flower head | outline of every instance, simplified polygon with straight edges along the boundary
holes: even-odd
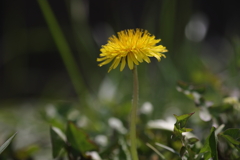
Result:
[[[135,65],[133,64],[138,65],[144,61],[145,61],[150,64],[150,58],[148,57],[155,57],[159,62],[161,59],[161,57],[167,57],[162,53],[167,51],[166,47],[156,44],[160,42],[160,39],[155,39],[155,36],[150,34],[147,30],[138,29],[134,30],[135,29],[130,29],[128,30],[124,30],[117,33],[118,37],[114,36],[110,37],[107,44],[102,46],[103,47],[99,50],[101,51],[100,57],[102,58],[97,58],[97,62],[101,62],[99,65],[100,67],[109,63],[113,60],[113,62],[108,71],[109,72],[113,69],[115,69],[120,63],[120,71],[122,71],[127,63],[129,68],[132,70],[134,66]]]

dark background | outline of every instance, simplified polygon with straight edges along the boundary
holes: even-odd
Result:
[[[96,60],[99,54],[99,50],[101,45],[106,43],[108,37],[123,29],[134,28],[143,28],[148,30],[158,38],[162,38],[162,42],[168,49],[167,58],[170,59],[173,66],[168,72],[173,74],[174,83],[178,80],[195,81],[189,74],[195,71],[188,69],[195,65],[190,63],[191,59],[182,48],[187,47],[193,47],[197,51],[191,51],[199,57],[206,54],[217,62],[205,67],[218,74],[228,67],[228,63],[226,61],[234,50],[233,43],[233,38],[239,38],[240,18],[240,13],[239,6],[237,1],[228,1],[186,0],[182,1],[174,0],[165,1],[157,0],[82,0],[76,1],[50,0],[49,2],[59,24],[62,29],[77,63],[79,68],[79,73],[83,79],[83,83],[91,93],[96,94],[98,88],[102,80],[106,75],[107,67],[98,68]],[[10,99],[49,98],[66,99],[76,97],[76,93],[64,64],[37,2],[33,0],[17,1],[12,1],[2,0],[0,7],[1,24],[0,27],[0,100]],[[208,23],[206,37],[199,42],[186,42],[186,37],[184,31],[187,24],[192,16],[199,13],[204,16]],[[210,46],[211,49],[204,53],[206,46]],[[229,50],[225,50],[225,46],[231,46]],[[151,70],[152,74],[156,74],[153,67]],[[75,19],[72,13],[75,8]],[[211,65],[217,66],[215,70]],[[77,5],[72,5],[75,1]],[[178,75],[174,75],[177,71]],[[163,78],[165,73],[162,73]],[[184,63],[188,65],[181,65]]]

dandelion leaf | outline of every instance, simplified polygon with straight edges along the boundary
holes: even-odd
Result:
[[[217,145],[217,139],[215,135],[215,129],[216,128],[212,127],[210,133],[210,134],[205,141],[204,145],[200,151],[199,153],[202,154],[204,154],[204,160],[208,160],[210,159],[214,160],[218,160]]]

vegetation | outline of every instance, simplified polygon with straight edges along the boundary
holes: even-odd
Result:
[[[28,3],[37,6],[44,27],[28,29],[18,25],[25,15],[19,10],[10,9],[6,16],[4,46],[4,67],[3,90],[5,99],[1,99],[0,126],[0,160],[40,160],[44,159],[73,160],[136,160],[132,154],[131,144],[133,139],[137,149],[137,156],[139,160],[180,160],[235,160],[240,159],[240,89],[239,69],[240,65],[240,39],[237,31],[232,28],[225,28],[224,34],[216,33],[221,38],[212,36],[210,30],[210,19],[202,13],[196,13],[191,1],[182,2],[174,1],[145,1],[139,18],[129,10],[125,11],[128,16],[121,15],[117,10],[111,10],[113,18],[91,27],[88,21],[87,6],[82,0],[59,2],[65,6],[64,15],[69,18],[66,23],[58,13],[53,2],[44,0]],[[121,67],[121,73],[117,70],[107,71],[116,68],[104,64],[100,69],[96,60],[101,52],[101,45],[107,44],[107,38],[122,30],[134,28],[142,28],[147,30],[157,38],[162,38],[161,44],[167,48],[168,52],[164,49],[164,57],[159,64],[156,59],[150,57],[151,63],[142,63],[138,67],[139,89],[139,101],[132,97],[133,78],[132,73],[134,58],[129,68],[122,64],[120,60],[116,63]],[[138,103],[135,132],[131,132],[130,127],[132,105],[131,100],[134,99],[134,104]],[[37,95],[22,97],[25,93],[30,94],[31,87],[36,89]],[[44,69],[31,68],[35,61]],[[32,61],[31,56],[36,58],[43,56],[42,60]],[[11,98],[7,97],[12,93],[16,93],[17,97]],[[15,7],[20,8],[21,2],[16,2]],[[46,68],[47,60],[52,62]],[[114,5],[119,1],[108,3]],[[147,60],[146,56],[139,59]],[[62,65],[55,63],[61,61]],[[137,13],[137,7],[133,10]],[[27,35],[26,39],[21,37]],[[110,54],[108,58],[112,58]]]

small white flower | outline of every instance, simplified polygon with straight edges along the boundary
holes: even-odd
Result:
[[[107,137],[104,135],[97,135],[95,138],[96,143],[104,147],[105,146],[107,145],[108,141]]]
[[[147,123],[147,125],[149,128],[153,128],[162,129],[173,131],[174,127],[174,125],[176,121],[173,117],[169,117],[165,120],[160,119],[156,120],[152,120]]]
[[[111,128],[115,129],[122,134],[126,134],[127,133],[127,129],[125,128],[120,120],[114,117],[110,117],[112,118],[109,118],[108,123]]]
[[[151,103],[150,102],[147,102],[143,103],[143,104],[140,109],[140,111],[142,114],[146,114],[147,115],[152,113],[153,109],[153,107]]]
[[[93,160],[102,160],[98,153],[95,151],[90,151],[92,152],[88,152],[85,154],[91,156]]]

